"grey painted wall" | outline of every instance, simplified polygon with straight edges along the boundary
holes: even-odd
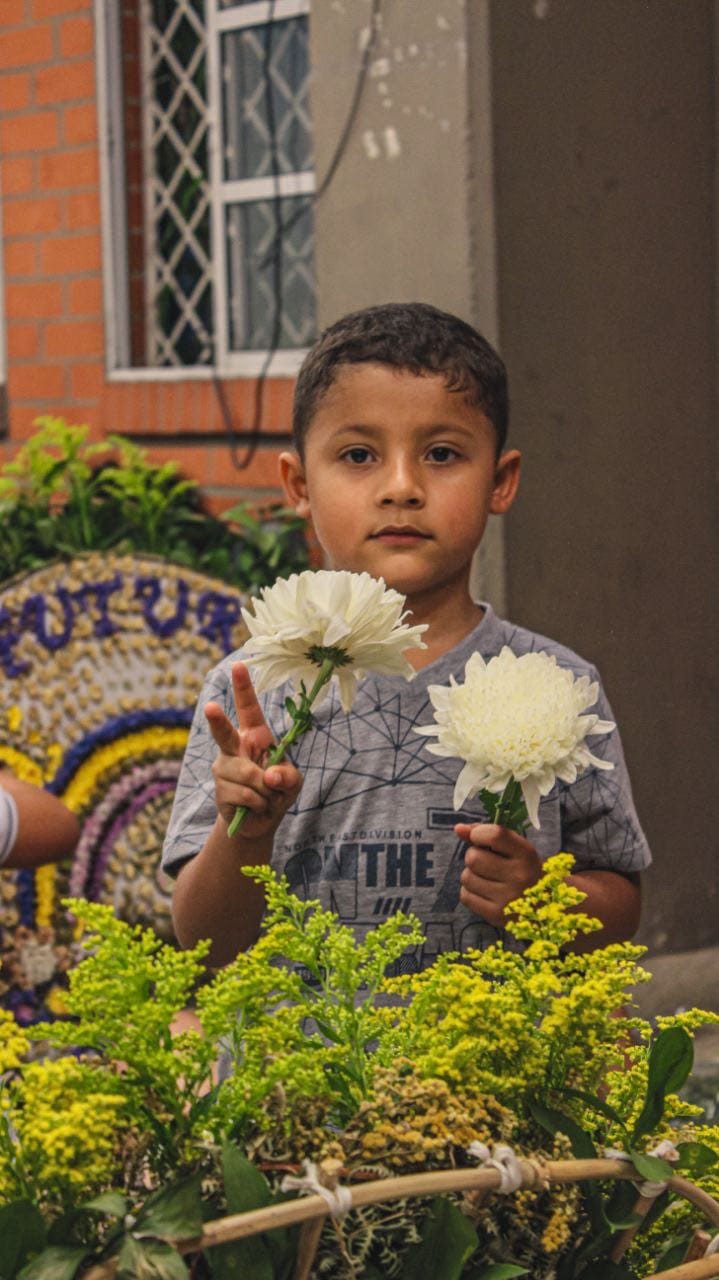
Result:
[[[719,624],[716,515],[714,102],[715,82],[713,0],[381,0],[381,21],[358,114],[341,164],[316,209],[320,322],[373,302],[419,298],[456,311],[498,342],[509,366],[513,406],[512,442],[524,450],[525,470],[519,502],[505,522],[493,523],[482,566],[483,591],[516,620],[563,640],[599,664],[621,725],[638,805],[657,860],[646,880],[643,938],[655,950],[677,950],[719,942],[716,828],[716,640]],[[372,0],[317,0],[312,10],[313,106],[318,179],[329,166],[355,86]]]
[[[514,441],[525,453],[523,492],[506,525],[508,609],[516,620],[559,637],[599,664],[621,725],[638,806],[657,861],[647,876],[642,939],[655,949],[677,950],[719,942],[717,843],[717,594],[715,247],[714,178],[716,70],[711,0],[675,0],[627,4],[625,0],[550,0],[543,21],[526,0],[494,0],[491,17],[501,346],[512,374]]]

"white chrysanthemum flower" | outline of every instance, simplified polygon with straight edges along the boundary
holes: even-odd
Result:
[[[427,746],[430,752],[443,757],[458,757],[465,762],[455,785],[454,806],[459,810],[467,797],[484,789],[501,794],[512,778],[520,785],[530,822],[537,829],[539,799],[549,793],[557,778],[570,783],[591,764],[603,770],[614,768],[612,763],[592,755],[584,740],[589,736],[608,733],[615,727],[613,722],[600,720],[596,714],[581,715],[598,697],[598,684],[585,676],[575,678],[572,672],[557,665],[556,658],[540,651],[517,656],[506,646],[499,655],[485,662],[477,652],[466,663],[464,684],[460,685],[451,677],[449,686],[431,686],[428,691],[435,710],[435,724],[415,729],[420,734],[437,736],[438,741]]]
[[[243,618],[251,635],[245,646],[258,692],[275,688],[289,679],[296,685],[302,680],[308,689],[312,686],[325,659],[333,662],[332,679],[337,681],[343,710],[351,710],[358,680],[368,672],[411,678],[415,673],[404,652],[411,647],[426,648],[420,637],[427,626],[404,624],[404,597],[367,573],[358,574],[345,571],[310,570],[279,580],[253,601],[254,611],[243,610]],[[317,697],[319,701],[327,691],[324,687]]]

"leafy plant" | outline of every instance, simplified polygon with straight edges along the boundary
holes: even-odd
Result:
[[[218,577],[248,591],[271,583],[278,577],[307,568],[308,559],[302,522],[293,512],[275,503],[256,511],[247,503],[238,504],[216,518],[203,507],[197,482],[180,477],[176,462],[155,465],[133,440],[112,434],[102,442],[88,442],[89,427],[69,424],[62,418],[46,416],[36,419],[39,430],[0,471],[0,581],[38,567],[60,556],[70,557],[88,550],[138,551],[157,555]]]
[[[515,904],[512,930],[529,943],[522,954],[497,945],[481,953],[442,959],[410,980],[386,979],[384,969],[422,941],[417,922],[397,914],[360,941],[318,902],[300,902],[266,867],[249,870],[267,897],[266,922],[257,945],[199,986],[195,999],[198,1026],[173,1037],[172,1024],[202,978],[206,945],[181,954],[151,933],[118,921],[109,907],[74,901],[68,905],[85,925],[87,957],[71,974],[67,1022],[32,1029],[53,1048],[46,1062],[28,1061],[29,1033],[0,1018],[0,1275],[3,1280],[77,1280],[90,1263],[114,1259],[119,1277],[290,1280],[299,1243],[296,1226],[198,1250],[191,1247],[207,1219],[282,1203],[285,1174],[335,1161],[343,1182],[477,1164],[484,1146],[508,1145],[532,1161],[593,1155],[608,1146],[622,1149],[639,1179],[666,1181],[672,1167],[652,1152],[657,1139],[673,1138],[681,1171],[711,1192],[719,1182],[719,1130],[697,1124],[696,1110],[676,1096],[691,1067],[691,1028],[716,1017],[695,1010],[666,1020],[656,1030],[620,1007],[641,975],[638,948],[626,943],[575,955],[570,943],[597,923],[576,910],[579,893],[565,880],[572,860],[561,854],[546,863],[544,877]],[[424,1276],[430,1270],[440,1280],[504,1280],[524,1274],[537,1280],[634,1280],[679,1254],[702,1215],[663,1192],[640,1224],[634,1210],[636,1187],[623,1183],[588,1190],[556,1185],[468,1206],[454,1197],[376,1204],[327,1221],[320,1238],[316,1273],[337,1280]],[[607,1255],[614,1234],[627,1226],[639,1229],[629,1252],[620,1262]],[[216,1041],[223,1044],[227,1070],[218,1080],[213,1069]],[[184,1259],[173,1247],[186,1240]]]

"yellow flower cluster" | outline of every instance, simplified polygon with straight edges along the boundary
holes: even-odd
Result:
[[[5,1073],[16,1069],[20,1064],[29,1048],[30,1042],[27,1033],[19,1026],[10,1012],[0,1009],[0,1078]]]
[[[13,1097],[12,1088],[6,1114],[15,1136],[16,1149],[23,1169],[16,1167],[12,1155],[5,1152],[4,1165],[0,1162],[0,1195],[11,1199],[15,1183],[15,1195],[20,1190],[23,1180],[28,1180],[50,1200],[68,1202],[71,1198],[96,1192],[110,1184],[116,1164],[117,1129],[127,1101],[108,1072],[68,1057],[30,1063],[24,1070],[21,1090]]]
[[[464,955],[460,963],[444,956],[423,973],[388,983],[390,989],[413,997],[398,1028],[397,1050],[410,1053],[421,1076],[442,1078],[455,1087],[468,1082],[485,1093],[493,1093],[512,1104],[528,1096],[544,1096],[548,1089],[568,1085],[593,1091],[612,1068],[623,1065],[622,1030],[615,1013],[626,1002],[628,989],[648,977],[636,964],[644,949],[627,943],[580,955],[565,949],[579,933],[591,931],[597,923],[575,909],[584,896],[566,881],[573,859],[559,854],[546,862],[543,878],[512,907],[511,933],[528,943],[523,955],[496,946]]]

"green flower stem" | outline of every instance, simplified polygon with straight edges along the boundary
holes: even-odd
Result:
[[[481,797],[485,806],[490,821],[523,835],[528,823],[528,816],[520,784],[511,776],[502,793],[498,796],[486,790],[481,791]]]
[[[321,690],[330,680],[337,663],[329,658],[325,658],[322,662],[318,675],[309,694],[301,693],[300,705],[293,717],[293,724],[280,741],[268,750],[265,768],[272,766],[282,760],[288,748],[310,727],[311,721],[309,710]],[[247,806],[242,805],[237,807],[231,822],[228,827],[228,836],[234,836],[248,812]]]

